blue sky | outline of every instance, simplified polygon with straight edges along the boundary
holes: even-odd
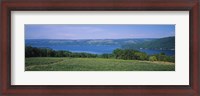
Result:
[[[26,24],[25,27],[25,39],[116,39],[135,38],[160,38],[164,37],[175,36],[175,25],[134,25],[128,24],[130,25],[122,24],[123,25],[115,24],[105,24],[99,25],[101,24],[81,24],[83,25],[78,24],[74,24],[64,25],[66,24],[61,25],[57,24],[58,25],[48,24]]]

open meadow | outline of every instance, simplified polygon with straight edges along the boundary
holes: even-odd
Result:
[[[61,57],[31,57],[29,58],[25,58],[25,71],[175,71],[175,64],[170,62],[153,61],[149,61],[131,60],[111,59],[97,58],[79,58]]]

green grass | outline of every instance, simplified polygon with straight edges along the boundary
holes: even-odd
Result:
[[[93,58],[70,58],[62,57],[64,58],[48,57],[36,57],[32,58],[26,58],[25,61],[25,70],[28,71],[175,71],[175,65],[174,63],[164,62],[152,62],[148,61],[130,60],[111,59]]]

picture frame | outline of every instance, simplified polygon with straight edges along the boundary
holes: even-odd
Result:
[[[0,43],[1,47],[0,51],[1,57],[0,61],[1,61],[1,95],[10,96],[22,95],[27,96],[25,95],[36,96],[51,96],[58,95],[62,96],[71,95],[77,96],[90,95],[108,95],[127,96],[131,95],[136,96],[163,96],[167,95],[174,96],[200,96],[199,88],[200,90],[200,84],[199,80],[200,76],[199,74],[200,70],[199,61],[199,22],[199,8],[200,1],[198,0],[137,0],[85,0],[84,2],[81,0],[34,0],[36,1],[30,0],[27,1],[23,0],[9,0],[7,1],[1,1],[1,21],[0,32],[1,36]],[[190,48],[189,81],[189,85],[11,85],[11,47],[12,49],[11,40],[12,40],[11,35],[11,11],[189,11],[189,27],[190,37],[189,44]]]

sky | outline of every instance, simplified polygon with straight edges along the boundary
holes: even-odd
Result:
[[[50,24],[26,24],[25,27],[25,39],[117,39],[136,38],[161,38],[166,37],[175,36],[175,25],[141,25],[121,24],[123,25],[115,24],[70,24],[56,24],[58,25]]]

